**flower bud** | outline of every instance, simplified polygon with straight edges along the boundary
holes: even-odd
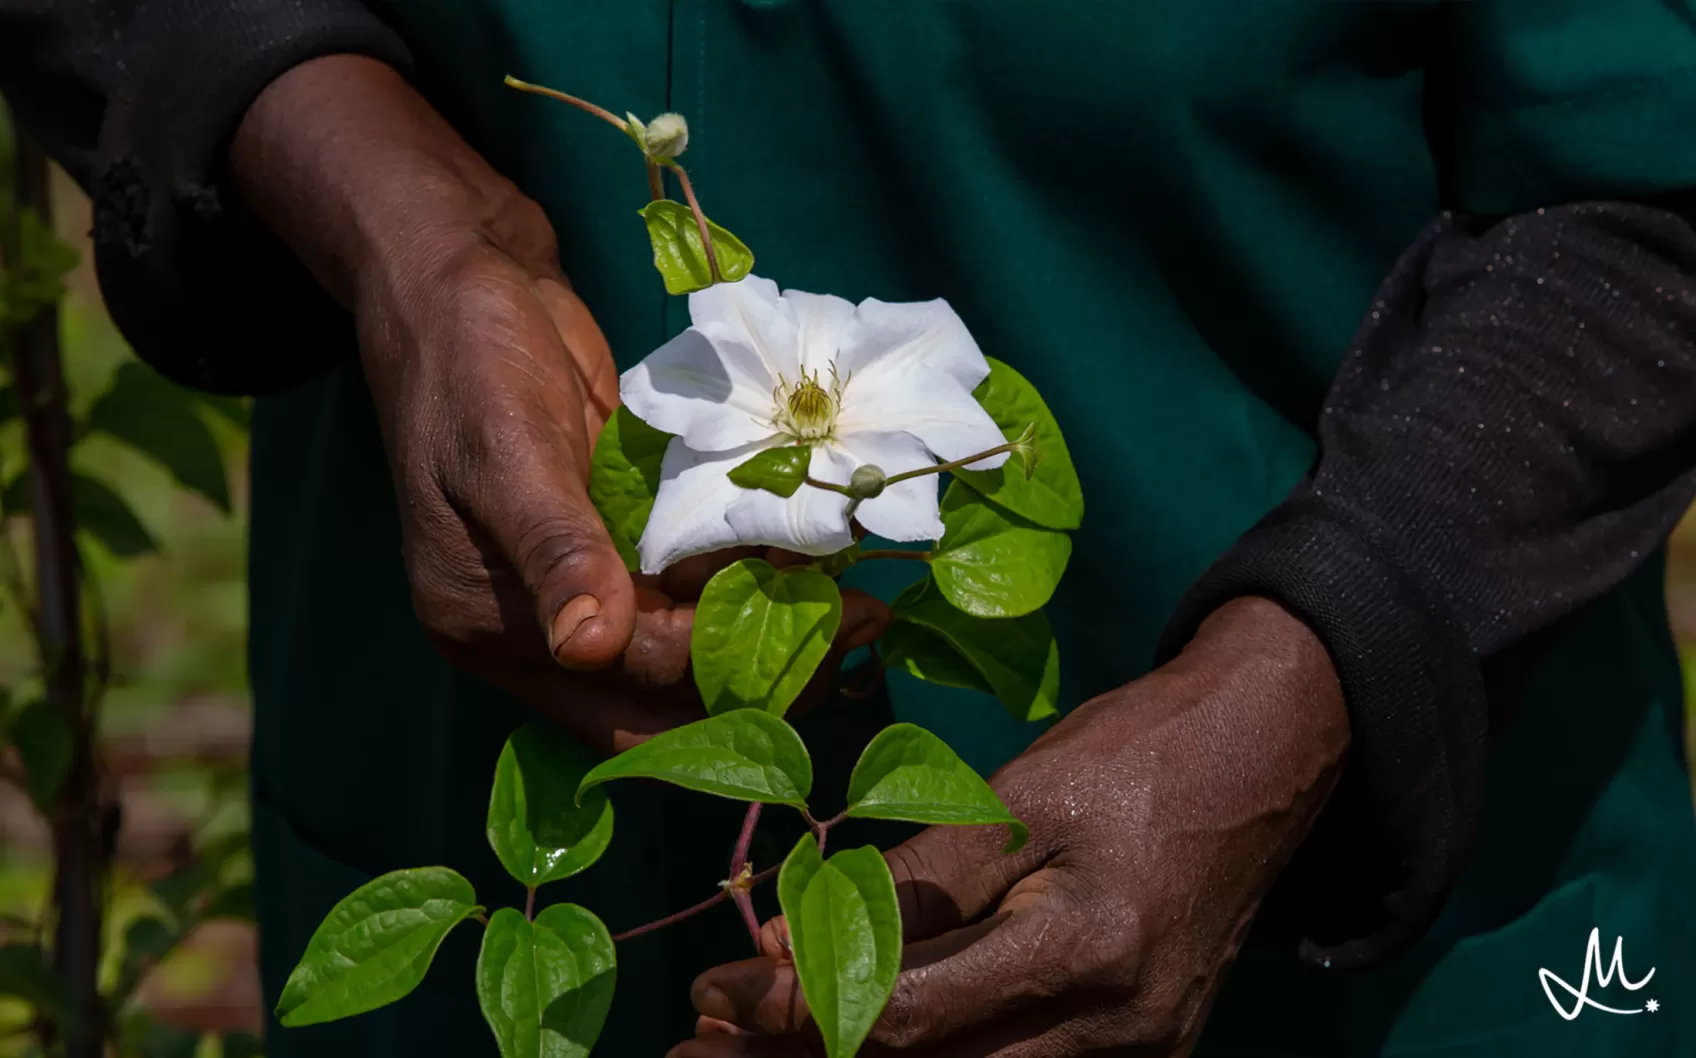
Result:
[[[643,150],[652,158],[674,158],[685,152],[688,142],[688,127],[685,118],[680,114],[668,112],[659,115],[646,124],[641,134]]]
[[[867,464],[854,469],[848,487],[853,498],[857,500],[874,499],[884,491],[886,477],[883,471],[875,465]]]

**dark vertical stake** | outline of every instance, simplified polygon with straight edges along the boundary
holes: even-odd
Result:
[[[104,863],[99,786],[85,686],[80,607],[80,568],[75,542],[68,451],[73,439],[58,339],[58,311],[54,307],[16,330],[12,370],[26,430],[36,575],[37,623],[43,650],[44,680],[49,702],[62,711],[74,738],[73,766],[52,807],[51,822],[55,860],[54,901],[57,914],[53,950],[55,970],[67,984],[75,1015],[65,1034],[67,1058],[100,1058],[103,1048],[102,1010],[98,994]],[[7,247],[9,261],[17,261],[19,215],[28,209],[51,225],[48,161],[37,144],[21,133],[17,136],[17,195]]]

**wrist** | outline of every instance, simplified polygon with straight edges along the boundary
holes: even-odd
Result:
[[[332,295],[349,308],[360,306],[370,288],[395,286],[397,277],[428,271],[480,242],[519,240],[519,249],[551,260],[553,239],[539,208],[484,161],[394,69],[357,55],[333,55],[304,62],[270,83],[247,111],[231,144],[232,174],[250,206],[288,244]]]
[[[1184,684],[1188,700],[1207,703],[1205,723],[1232,746],[1222,750],[1248,786],[1257,788],[1285,823],[1278,862],[1301,840],[1329,796],[1351,743],[1349,719],[1340,680],[1326,645],[1308,624],[1271,599],[1244,595],[1224,603],[1204,620],[1180,655],[1159,671]]]

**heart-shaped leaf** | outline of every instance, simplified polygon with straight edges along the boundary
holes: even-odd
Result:
[[[899,666],[923,680],[995,694],[1013,717],[1028,722],[1056,715],[1059,686],[1059,650],[1046,615],[1040,610],[1015,618],[987,618],[972,616],[948,603],[931,578],[926,578],[905,590],[892,607],[895,619],[881,641],[886,665]]]
[[[850,778],[847,815],[858,817],[897,820],[929,824],[1007,824],[1011,836],[1005,851],[1013,852],[1029,838],[1026,826],[1014,817],[987,783],[936,735],[910,723],[898,723],[884,729],[866,746]]]
[[[616,978],[616,954],[611,937],[599,919],[586,909],[572,904],[557,904],[544,909],[532,923],[515,909],[503,908],[492,915],[477,963],[477,989],[480,1006],[497,1040],[502,1058],[581,1058],[589,1054],[603,1026],[613,997]]]
[[[893,877],[881,853],[870,847],[841,851],[824,861],[812,834],[803,835],[781,867],[778,885],[779,901],[787,921],[795,966],[807,1003],[830,1058],[852,1058],[889,1001],[900,970],[902,929]]]
[[[600,784],[623,778],[656,779],[701,792],[734,799],[803,807],[812,783],[812,764],[801,738],[784,720],[759,710],[737,710],[666,731],[592,769],[579,787],[579,798]]]
[[[639,569],[636,546],[645,528],[660,483],[663,458],[671,436],[649,426],[621,405],[601,429],[592,458],[589,490],[591,498],[628,569]]]
[[[223,456],[211,431],[201,415],[202,402],[196,394],[169,381],[140,363],[126,362],[119,367],[109,388],[96,399],[88,414],[87,425],[91,431],[100,431],[127,443],[163,466],[181,485],[205,497],[227,514],[230,510],[230,498]]]
[[[283,1026],[296,1027],[334,1020],[373,1010],[406,996],[421,982],[443,939],[456,924],[480,912],[471,883],[445,866],[397,870],[368,882],[335,905],[313,935],[302,958],[286,982],[276,1012]]]
[[[744,559],[720,570],[706,586],[696,607],[691,640],[691,658],[695,681],[709,715],[752,707],[781,716],[797,697],[828,653],[841,619],[841,595],[834,581],[820,571],[802,568],[779,570],[762,560]]]
[[[562,731],[542,723],[531,723],[513,732],[498,760],[487,819],[487,837],[500,862],[518,882],[532,888],[573,875],[592,865],[607,848],[613,833],[613,810],[603,791],[591,791],[579,805],[576,799],[578,786],[595,764],[590,754]]]
[[[1073,546],[1067,534],[1038,525],[987,502],[965,483],[954,481],[940,503],[945,532],[934,553],[931,566],[936,583],[950,603],[969,614],[990,618],[1018,617],[1041,608],[1050,599],[1063,574]]]
[[[808,446],[788,445],[761,450],[728,473],[729,480],[740,487],[764,490],[786,498],[792,496],[804,482],[810,466],[812,451]]]
[[[1062,531],[1080,527],[1084,512],[1083,489],[1057,422],[1035,388],[1024,377],[1003,362],[988,357],[990,374],[974,391],[974,395],[1010,441],[1016,440],[1028,427],[1035,425],[1034,458],[1017,453],[999,467],[988,470],[960,470],[954,475],[994,503],[1041,526]]]
[[[39,810],[47,811],[72,768],[74,762],[75,744],[74,735],[62,709],[42,699],[35,699],[24,706],[13,722],[9,736],[24,765],[27,790]]]
[[[662,275],[667,292],[674,295],[704,289],[714,283],[704,252],[696,219],[688,206],[669,199],[652,201],[641,210],[653,248],[655,265]],[[742,279],[751,272],[754,260],[751,250],[734,235],[709,219],[707,226],[722,281],[733,282]]]
[[[26,1001],[39,1013],[55,1021],[64,1021],[72,1008],[63,979],[56,975],[48,963],[42,949],[32,944],[14,943],[0,946],[0,996],[13,997]]]

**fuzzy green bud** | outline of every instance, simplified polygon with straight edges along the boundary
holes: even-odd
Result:
[[[641,140],[644,152],[653,158],[675,158],[686,151],[689,136],[687,123],[684,117],[678,113],[667,112],[659,115],[646,124],[641,133]]]
[[[884,472],[877,465],[866,464],[855,469],[852,474],[848,486],[851,495],[856,501],[876,498],[884,491],[886,479]]]

